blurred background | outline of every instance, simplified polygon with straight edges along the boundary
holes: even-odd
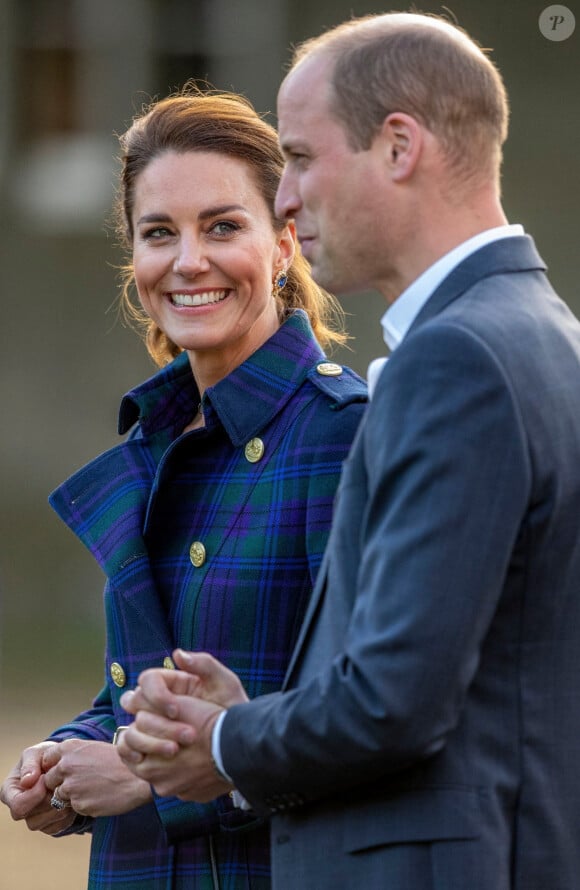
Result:
[[[0,291],[4,315],[0,329],[0,397],[3,414],[0,441],[0,768],[4,776],[24,745],[42,739],[52,727],[84,707],[101,685],[103,638],[101,602],[102,578],[88,555],[47,506],[47,494],[76,468],[116,442],[116,415],[121,394],[155,371],[136,335],[121,324],[116,311],[118,251],[107,220],[115,191],[117,135],[149,98],[163,96],[193,77],[246,94],[260,112],[274,112],[277,89],[293,44],[349,17],[389,8],[372,0],[134,0],[0,0]],[[569,2],[579,26],[569,39],[557,42],[544,38],[537,23],[546,4],[520,0],[448,0],[448,4],[421,3],[420,10],[447,14],[492,51],[507,83],[513,111],[504,166],[504,201],[510,220],[524,223],[549,266],[552,283],[575,312],[580,312],[580,249],[580,6]],[[13,825],[3,807],[0,817],[0,890],[66,890],[84,886],[88,839],[53,840],[28,834],[23,826]],[[378,323],[385,306],[376,294],[359,294],[343,299],[354,341],[335,357],[364,374],[370,359],[383,352]]]

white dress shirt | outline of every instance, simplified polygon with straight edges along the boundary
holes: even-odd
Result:
[[[384,340],[390,352],[394,351],[403,339],[418,314],[435,290],[460,262],[482,247],[494,241],[509,237],[521,236],[525,232],[521,225],[515,224],[497,227],[484,231],[462,243],[439,259],[419,276],[389,307],[381,319]],[[367,374],[370,399],[379,376],[388,358],[382,357],[371,361]]]

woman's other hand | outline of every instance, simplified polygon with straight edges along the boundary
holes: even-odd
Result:
[[[117,748],[110,743],[75,739],[68,739],[45,752],[42,762],[46,786],[52,792],[56,789],[59,798],[68,802],[76,813],[90,817],[110,816],[123,814],[152,800],[152,792],[149,784],[132,773],[120,759]]]
[[[2,785],[0,792],[0,800],[9,808],[12,818],[16,821],[24,820],[30,830],[38,830],[50,835],[54,835],[68,828],[74,820],[76,815],[70,808],[56,809],[51,806],[52,790],[47,787],[42,766],[43,757],[52,752],[56,753],[60,747],[59,743],[45,741],[24,750],[19,760]]]

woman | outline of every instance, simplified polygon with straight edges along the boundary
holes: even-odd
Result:
[[[147,666],[170,665],[174,647],[208,650],[239,674],[252,697],[280,687],[327,538],[338,476],[363,410],[365,387],[353,373],[327,361],[321,347],[345,338],[328,323],[336,305],[314,285],[296,248],[294,228],[276,219],[273,208],[282,163],[275,132],[244,99],[228,94],[200,93],[194,89],[152,105],[122,137],[123,160],[118,221],[131,255],[128,278],[134,280],[146,321],[146,343],[161,371],[122,399],[119,431],[131,431],[128,439],[78,472],[51,496],[52,506],[93,553],[106,573],[105,605],[107,624],[106,684],[91,708],[54,732],[51,739],[26,750],[1,792],[14,817],[50,834],[92,831],[89,888],[268,888],[268,828],[224,798],[203,806],[160,797],[124,767],[112,742],[119,726],[129,721],[118,700]]]

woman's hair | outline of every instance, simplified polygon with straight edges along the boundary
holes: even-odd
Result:
[[[115,220],[118,235],[129,256],[127,264],[122,268],[123,285],[121,298],[124,315],[142,329],[148,351],[159,367],[173,359],[181,351],[129,296],[135,279],[130,257],[134,235],[132,220],[138,176],[152,160],[167,152],[212,152],[241,159],[248,165],[254,180],[269,209],[274,230],[281,232],[287,223],[275,217],[274,206],[276,191],[284,167],[275,129],[259,116],[249,101],[236,94],[203,90],[189,82],[180,92],[153,103],[137,116],[128,130],[120,137],[122,167],[115,210]],[[307,314],[317,339],[323,347],[345,343],[347,337],[343,328],[343,312],[337,300],[317,286],[310,275],[308,263],[297,249],[293,262],[287,271],[288,281],[276,298],[280,321],[292,310],[302,308]]]

